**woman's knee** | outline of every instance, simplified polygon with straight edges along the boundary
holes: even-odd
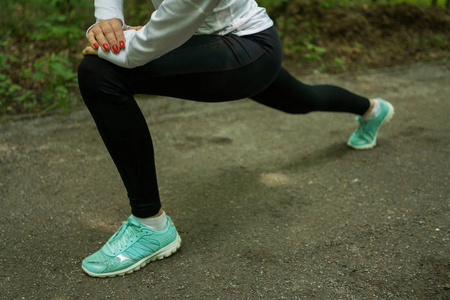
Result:
[[[118,75],[118,67],[116,67],[110,63],[96,56],[85,56],[81,62],[78,69],[78,77],[79,87],[86,105],[93,101],[108,100],[118,98],[110,96],[128,96],[132,93],[122,77]]]
[[[81,86],[83,86],[97,80],[94,78],[100,73],[99,70],[101,70],[102,59],[98,58],[97,56],[89,55],[90,56],[85,56],[78,67],[78,77],[80,85]]]
[[[101,71],[102,67],[102,60],[96,56],[85,56],[81,62],[78,68],[78,84],[83,97],[85,101],[88,101],[91,97],[98,93],[99,84],[101,81],[100,77],[102,73]]]

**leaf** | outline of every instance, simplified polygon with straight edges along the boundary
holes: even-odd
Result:
[[[21,90],[22,88],[22,87],[16,84],[14,84],[10,86],[8,90],[9,93],[12,94],[17,91]]]
[[[47,74],[48,73],[37,71],[39,72],[34,73],[32,77],[35,80],[41,80],[45,78]]]
[[[56,87],[55,90],[57,92],[65,95],[66,94],[68,93],[68,89],[64,86],[60,85]]]

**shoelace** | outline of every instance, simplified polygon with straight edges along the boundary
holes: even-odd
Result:
[[[128,220],[123,222],[121,227],[118,231],[106,244],[111,252],[113,253],[127,247],[129,242],[133,241],[136,236],[134,227],[136,227],[136,223],[135,225],[128,217]]]
[[[366,127],[368,123],[366,120],[365,120],[360,116],[359,116],[355,118],[360,124],[357,129],[357,135],[367,140],[370,139],[370,138],[371,137],[367,136]]]
[[[366,131],[367,124],[369,123],[360,116],[359,116],[355,118],[359,123],[359,125],[357,129],[356,130],[356,134],[357,132],[358,136],[368,141],[371,139],[370,134],[370,133]]]

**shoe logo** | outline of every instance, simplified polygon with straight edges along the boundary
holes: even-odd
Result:
[[[93,267],[98,269],[101,270],[104,268],[101,266],[93,266]]]
[[[115,256],[120,259],[120,263],[121,263],[126,260],[128,260],[137,261],[133,259],[125,256],[122,254],[118,254],[120,255]]]

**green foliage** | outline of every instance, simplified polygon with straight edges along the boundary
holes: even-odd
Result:
[[[85,44],[85,30],[94,23],[94,0],[3,0],[0,12],[0,115],[11,113],[42,112],[57,108],[66,114],[77,98],[76,69],[81,58],[80,54]],[[309,20],[304,18],[303,4],[308,4],[311,9],[335,6],[385,4],[406,3],[431,6],[431,0],[282,0],[256,0],[260,5],[266,7],[269,14],[275,21],[283,41],[287,58],[291,56],[319,66],[324,65],[324,60],[333,61],[324,68],[344,71],[348,66],[345,55],[335,54],[321,40],[320,24],[314,20],[314,12],[308,11]],[[152,12],[152,6],[149,0],[126,0],[124,4],[126,23],[132,25],[143,25],[148,22]],[[430,48],[445,48],[448,44],[446,34],[431,34],[424,40],[413,36],[411,43],[423,44]],[[438,0],[437,5],[444,6],[447,0]]]
[[[431,6],[433,0],[321,0],[320,3],[322,7],[343,6],[359,5],[357,6],[365,5],[389,5],[402,3],[406,3],[414,5],[427,6]],[[446,0],[437,0],[437,6],[444,7],[446,4]]]
[[[14,83],[8,75],[9,74],[4,73],[9,67],[11,62],[14,63],[20,62],[20,59],[10,54],[0,54],[0,115],[2,116],[2,120],[5,119],[7,111],[7,106],[16,104],[20,103],[23,105],[28,106],[32,103],[35,103],[35,98],[31,91],[23,89],[21,85]]]
[[[346,70],[346,66],[347,62],[343,59],[339,57],[335,56],[334,58],[334,62],[332,64],[332,68],[336,69],[334,70],[337,71],[344,71]]]
[[[322,7],[343,6],[351,6],[374,5],[389,5],[403,3],[407,3],[412,5],[431,6],[432,4],[432,0],[316,0]],[[270,9],[276,7],[278,7],[289,2],[293,2],[295,1],[281,0],[256,0],[260,5]],[[437,7],[444,7],[447,0],[437,0]],[[296,0],[295,3],[310,3],[315,0]]]
[[[57,108],[64,113],[69,112],[71,105],[75,100],[75,94],[77,94],[76,69],[81,58],[80,54],[85,44],[85,30],[95,22],[94,15],[94,0],[5,0],[0,11],[0,100],[0,114],[34,112],[38,111],[44,112]],[[144,25],[150,18],[153,9],[150,1],[142,0],[129,0],[124,2],[127,24]]]
[[[13,35],[16,37],[28,37],[36,40],[59,39],[63,38],[66,41],[76,39],[75,44],[77,43],[80,34],[86,26],[79,27],[80,23],[83,25],[93,21],[92,9],[85,9],[92,7],[92,2],[88,0],[82,0],[78,1],[70,0],[7,0],[0,12],[0,17],[2,25],[0,29],[0,36]]]
[[[439,34],[431,34],[428,41],[430,45],[430,47],[435,47],[439,48],[443,47],[448,40],[446,36]]]
[[[0,93],[2,96],[2,98],[0,98],[0,105],[4,104],[8,98],[15,96],[16,92],[22,90],[22,87],[16,84],[13,84],[11,80],[5,74],[1,73],[0,74]],[[24,99],[19,100],[20,101]]]
[[[0,113],[4,115],[9,112],[19,113],[40,111],[44,112],[57,107],[65,114],[69,111],[71,96],[76,89],[76,68],[80,57],[81,47],[79,43],[83,41],[86,28],[94,22],[93,0],[8,0],[3,3],[0,12],[0,68],[1,72],[0,95]]]
[[[321,47],[319,47],[309,42],[305,41],[304,44],[308,50],[308,52],[303,54],[304,57],[308,59],[308,60],[319,61],[321,60],[321,55],[325,53],[326,51],[326,49]]]
[[[44,111],[59,107],[62,113],[68,113],[70,108],[70,89],[76,86],[77,80],[77,74],[71,69],[71,63],[63,53],[55,54],[53,53],[48,55],[44,58],[34,63],[35,72],[32,76],[33,80],[39,80],[45,82],[45,89],[42,96],[42,101],[47,104]]]
[[[321,36],[322,31],[332,32],[329,22],[323,26],[320,22],[328,8],[336,6],[359,6],[355,11],[361,11],[361,5],[367,12],[372,8],[377,9],[376,5],[390,5],[402,3],[417,5],[432,6],[432,0],[298,0],[294,1],[276,0],[256,0],[262,5],[267,6],[269,15],[274,18],[276,26],[280,33],[284,47],[285,57],[291,59],[303,61],[318,68],[318,70],[336,72],[347,70],[351,61],[360,53],[369,52],[364,45],[357,43],[349,49],[345,49],[344,45],[340,47],[333,46],[329,50],[330,44],[326,40],[329,36],[325,38]],[[427,37],[413,34],[413,42],[420,48],[444,48],[448,43],[448,36],[444,34],[431,34]],[[344,29],[339,34],[342,41],[351,36],[355,37],[359,34],[354,29],[365,24],[359,23],[349,30]],[[437,0],[437,6],[444,6],[447,0]],[[398,47],[406,46],[404,40]],[[389,13],[388,18],[395,20]],[[340,27],[338,18],[336,27]],[[335,12],[340,10],[334,9],[330,12]],[[374,53],[368,57],[376,57]],[[353,17],[358,17],[356,12]],[[344,32],[349,32],[347,37]],[[346,25],[348,29],[352,26]]]
[[[288,0],[259,0],[257,1],[259,5],[267,8],[274,7],[278,7],[288,2]]]
[[[280,34],[285,48],[290,56],[300,56],[311,62],[319,62],[322,60],[322,56],[326,51],[326,49],[315,44],[315,41],[319,36],[317,29],[320,24],[316,20],[299,22],[290,17],[280,16],[277,20],[277,24],[280,25],[281,30]],[[297,33],[301,32],[301,34]]]
[[[125,15],[126,23],[133,26],[145,25],[149,20],[153,11],[153,6],[150,1],[138,0],[128,0],[124,2],[124,11]]]
[[[20,59],[10,54],[0,54],[0,70],[3,70],[9,67],[9,62],[19,62],[20,60]]]
[[[24,90],[19,84],[14,84],[10,78],[6,74],[0,73],[0,113],[3,121],[6,117],[7,109],[7,104],[13,105],[20,103],[26,107],[34,106],[36,99],[31,90]]]

